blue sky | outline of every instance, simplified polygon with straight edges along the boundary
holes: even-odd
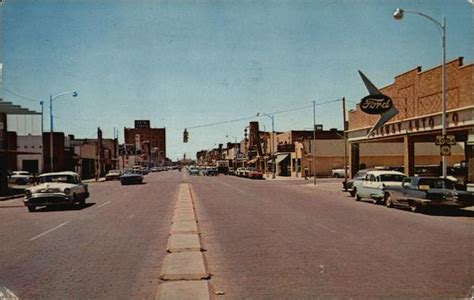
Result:
[[[167,152],[173,160],[185,153],[193,158],[196,151],[210,148],[227,141],[226,135],[242,138],[246,121],[189,130],[189,144],[182,144],[182,131],[187,127],[253,116],[258,112],[278,111],[346,97],[349,109],[365,95],[366,91],[357,73],[360,68],[378,87],[392,83],[395,75],[418,66],[428,69],[441,63],[440,36],[436,27],[424,18],[408,13],[402,21],[395,21],[391,16],[396,7],[422,11],[440,21],[444,14],[447,19],[447,60],[464,55],[466,64],[473,61],[473,6],[464,0],[388,1],[361,0],[281,1],[112,1],[106,0],[50,1],[6,0],[1,8],[1,61],[3,65],[3,99],[40,111],[39,101],[64,91],[78,90],[79,98],[62,97],[54,103],[55,130],[82,137],[94,137],[98,125],[107,137],[113,137],[113,127],[119,128],[123,139],[123,127],[132,127],[134,119],[150,119],[153,127],[167,127]],[[275,115],[275,130],[306,129],[312,127],[312,108]],[[316,118],[325,128],[342,127],[341,102],[317,106]],[[269,130],[271,122],[268,118],[254,118]],[[49,120],[46,116],[45,129],[49,128]]]

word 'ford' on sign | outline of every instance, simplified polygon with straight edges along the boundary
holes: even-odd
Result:
[[[389,110],[393,106],[392,101],[388,96],[381,94],[379,95],[369,95],[365,97],[361,100],[360,107],[362,111],[368,114],[380,114]]]

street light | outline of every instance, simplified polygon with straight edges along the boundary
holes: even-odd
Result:
[[[438,28],[440,30],[442,42],[442,135],[445,136],[446,134],[446,75],[445,71],[446,53],[446,19],[444,16],[441,23],[433,18],[423,13],[416,11],[410,10],[406,10],[398,8],[394,11],[393,16],[395,20],[401,20],[405,13],[411,13],[416,14],[425,18],[429,20],[435,24]],[[442,173],[444,179],[447,175],[447,157],[443,155],[442,158]]]
[[[53,100],[55,100],[60,97],[65,95],[70,94],[74,97],[78,97],[78,93],[75,91],[67,91],[69,92],[65,92],[58,94],[55,96],[50,95],[50,162],[51,170],[49,171],[53,172],[54,171],[53,154],[53,131],[54,133],[53,124],[53,110],[52,106]]]
[[[272,127],[271,146],[271,152],[273,164],[272,169],[273,167],[272,178],[273,179],[275,179],[276,175],[275,157],[274,152],[274,133],[275,135],[274,128],[274,115],[263,113],[258,112],[257,115],[257,117],[261,115],[265,116],[271,119],[272,123]]]

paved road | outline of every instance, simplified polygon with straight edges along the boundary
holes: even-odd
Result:
[[[286,299],[343,297],[362,298],[400,297],[404,298],[465,297],[474,283],[473,254],[474,247],[473,216],[472,211],[453,215],[437,215],[415,214],[401,209],[391,209],[369,203],[359,203],[339,192],[315,189],[310,185],[290,184],[280,181],[254,181],[233,177],[220,176],[216,177],[189,177],[196,197],[197,214],[210,271],[214,275],[211,282],[215,290],[223,291],[226,299]]]
[[[34,213],[28,213],[26,208],[21,205],[21,200],[12,200],[0,202],[0,286],[5,286],[19,297],[25,299],[146,299],[153,298],[159,280],[158,277],[165,252],[173,209],[177,195],[177,189],[182,177],[178,171],[147,175],[144,185],[121,186],[118,181],[90,184],[91,196],[88,200],[89,206],[82,210],[60,209],[43,209]]]
[[[151,299],[155,293],[165,252],[172,213],[180,181],[190,182],[195,196],[196,211],[209,270],[213,275],[211,280],[213,291],[225,291],[224,299],[286,299],[343,297],[360,298],[399,297],[404,298],[465,297],[474,281],[473,263],[474,237],[472,211],[456,215],[425,215],[358,202],[336,191],[340,184],[326,179],[324,187],[316,189],[303,181],[257,181],[225,176],[211,177],[183,176],[178,171],[146,175],[146,185],[122,186],[117,182],[90,184],[91,196],[88,208],[80,210],[57,209],[28,213],[19,200],[0,201],[0,286],[5,286],[22,299]]]

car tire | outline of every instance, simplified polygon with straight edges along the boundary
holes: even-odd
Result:
[[[29,212],[35,212],[36,210],[36,206],[27,206]]]
[[[355,201],[361,201],[361,198],[357,192],[356,190],[355,192]]]
[[[86,207],[86,199],[85,197],[81,197],[79,201],[79,206],[82,208]]]
[[[394,206],[393,201],[390,194],[387,194],[385,198],[385,206],[389,208],[395,207]]]
[[[416,213],[421,212],[421,206],[412,201],[408,203],[410,204],[409,205],[411,212]]]
[[[380,202],[380,200],[376,198],[372,198],[372,202],[374,205],[378,205]]]

